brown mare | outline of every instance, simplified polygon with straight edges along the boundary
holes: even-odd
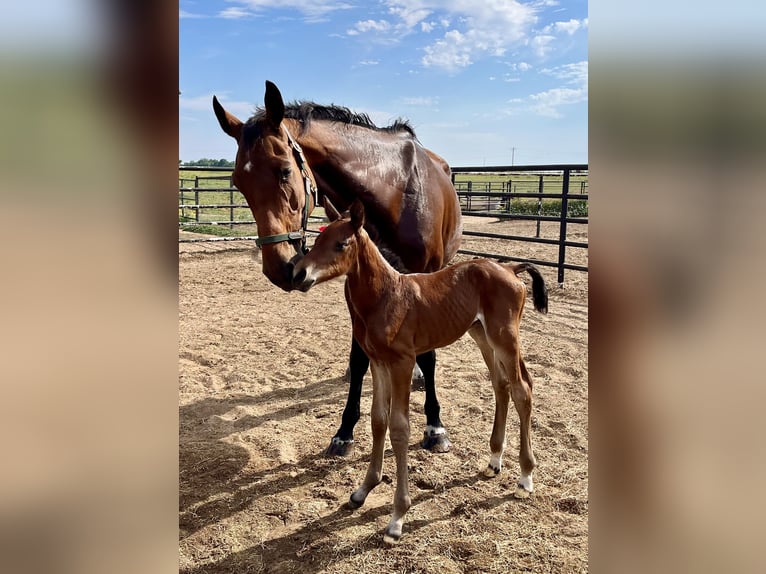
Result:
[[[409,124],[400,120],[386,128],[375,127],[366,115],[353,113],[346,108],[303,102],[286,106],[277,87],[266,81],[265,107],[244,123],[228,112],[213,98],[214,111],[223,131],[237,141],[238,149],[233,177],[234,184],[244,195],[257,224],[263,272],[274,284],[287,291],[293,290],[293,268],[305,253],[305,232],[307,220],[320,193],[345,210],[355,198],[361,201],[367,213],[367,229],[376,236],[387,252],[400,261],[400,271],[429,272],[442,268],[458,250],[462,231],[460,205],[450,177],[450,168],[443,159],[421,146]],[[370,361],[354,338],[349,359],[349,392],[341,424],[326,453],[336,455],[347,455],[353,446],[353,428],[358,421],[362,382]],[[435,353],[429,352],[417,356],[417,363],[424,375],[426,426],[423,446],[437,452],[448,451],[450,444],[439,416],[440,410],[434,387]]]
[[[520,417],[520,457],[521,475],[515,493],[516,497],[527,497],[533,490],[532,472],[536,465],[531,445],[532,380],[520,353],[519,328],[527,290],[518,273],[525,271],[531,275],[534,306],[539,312],[547,313],[547,294],[543,277],[533,265],[526,263],[507,265],[484,259],[462,262],[433,273],[405,275],[399,273],[387,263],[364,229],[365,208],[356,200],[343,218],[327,201],[324,208],[333,222],[321,233],[309,254],[297,263],[294,270],[296,283],[302,291],[308,291],[312,286],[346,274],[346,297],[358,319],[354,323],[354,335],[372,361],[373,393],[371,417],[373,446],[369,467],[363,483],[350,497],[349,504],[353,509],[361,506],[369,493],[381,481],[385,436],[388,428],[396,462],[397,476],[393,515],[384,533],[384,541],[397,543],[402,533],[403,518],[410,505],[408,470],[410,374],[417,354],[451,344],[467,331],[477,343],[490,372],[496,403],[495,415],[490,442],[491,455],[485,476],[494,476],[500,472],[504,448],[508,405],[511,397]]]

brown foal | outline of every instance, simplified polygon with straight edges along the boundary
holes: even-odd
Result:
[[[533,490],[532,472],[536,465],[531,444],[532,381],[520,353],[519,330],[527,289],[517,274],[525,270],[531,275],[534,307],[540,312],[547,313],[547,295],[543,277],[530,263],[502,264],[486,259],[476,259],[456,264],[433,273],[399,274],[385,260],[363,227],[365,217],[363,205],[357,200],[343,216],[326,200],[325,211],[332,222],[318,237],[312,250],[296,264],[293,277],[295,288],[305,291],[321,282],[346,275],[345,293],[353,323],[353,335],[371,359],[373,382],[371,421],[373,438],[372,454],[365,480],[349,499],[349,507],[360,508],[371,490],[381,482],[385,437],[388,429],[397,467],[393,515],[383,535],[386,543],[397,543],[401,537],[404,516],[411,504],[408,485],[407,451],[409,444],[409,410],[410,378],[416,355],[451,344],[467,331],[477,343],[490,372],[496,403],[494,423],[490,441],[491,457],[484,475],[493,477],[500,472],[505,444],[506,420],[511,397],[520,417],[520,457],[521,475],[515,493],[516,497],[527,497]]]

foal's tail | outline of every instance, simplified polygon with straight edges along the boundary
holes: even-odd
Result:
[[[516,275],[524,271],[528,272],[532,279],[532,287],[533,303],[536,310],[542,313],[547,313],[548,309],[548,299],[547,288],[544,279],[536,265],[526,262],[508,265]]]

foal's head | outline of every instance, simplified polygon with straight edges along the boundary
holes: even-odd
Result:
[[[306,292],[314,285],[346,274],[355,262],[357,257],[359,234],[365,222],[364,207],[358,199],[351,204],[349,211],[341,215],[335,208],[329,200],[325,198],[324,205],[326,214],[331,222],[320,234],[308,254],[298,261],[294,268],[293,281],[294,288]]]

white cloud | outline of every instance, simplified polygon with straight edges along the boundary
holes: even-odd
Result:
[[[252,14],[268,9],[292,9],[302,13],[308,21],[317,21],[322,19],[332,12],[339,10],[346,10],[354,7],[353,4],[331,0],[226,0],[238,6],[233,9]]]
[[[218,17],[226,19],[237,19],[249,17],[255,15],[250,11],[242,8],[236,7],[229,7],[219,12]]]
[[[438,105],[439,101],[439,97],[422,96],[418,97],[405,97],[400,100],[402,104],[410,106],[424,106],[429,107]]]
[[[413,28],[424,20],[432,13],[433,8],[427,5],[432,2],[424,2],[417,0],[411,2],[405,1],[403,2],[395,0],[386,2],[389,6],[389,13],[399,17],[407,28]]]
[[[512,71],[526,72],[532,69],[532,65],[526,62],[514,62],[510,63],[506,63]]]
[[[361,21],[355,23],[353,28],[347,30],[347,34],[351,36],[367,33],[372,31],[377,32],[385,32],[391,28],[391,24],[384,20],[367,20]]]
[[[360,65],[365,66],[372,66],[380,64],[379,60],[363,60],[359,62]]]
[[[559,79],[568,80],[568,83],[575,84],[586,85],[588,81],[588,61],[582,61],[549,68],[543,69],[539,72]]]
[[[557,118],[564,117],[558,108],[563,105],[569,105],[587,101],[587,88],[580,88],[576,89],[568,88],[555,88],[529,96],[530,110],[540,115],[553,118]]]
[[[555,40],[555,36],[545,34],[536,36],[531,40],[530,44],[535,53],[538,57],[543,58],[553,50],[552,42]]]
[[[583,20],[571,19],[567,21],[561,21],[555,22],[543,28],[543,34],[560,33],[565,33],[571,35],[573,35],[577,30],[586,28],[588,25],[588,20],[587,18]]]
[[[523,110],[527,110],[542,116],[553,118],[560,118],[564,115],[559,108],[588,101],[588,61],[581,61],[541,70],[541,74],[547,75],[566,82],[566,85],[557,87],[530,95],[525,98],[514,98],[508,102],[515,105],[511,113]]]
[[[201,14],[194,13],[188,12],[182,9],[179,9],[179,19],[191,19],[206,18],[206,16]]]
[[[410,32],[419,23],[421,30],[434,31],[433,20],[425,22],[426,18],[438,12],[437,18],[447,30],[443,37],[424,47],[424,55],[421,60],[422,66],[441,68],[451,72],[455,72],[484,57],[503,55],[509,47],[524,39],[536,19],[534,8],[514,0],[495,0],[491,2],[476,2],[472,0],[386,0],[391,14],[400,18],[400,25]]]
[[[385,40],[390,42],[412,34],[430,34],[442,27],[445,31],[443,36],[423,47],[422,66],[439,68],[452,72],[458,71],[485,57],[505,55],[508,48],[525,40],[536,20],[535,9],[532,4],[523,4],[518,0],[493,0],[489,2],[477,2],[473,0],[382,0],[391,18],[383,20],[369,20],[357,22],[347,33],[350,37],[365,34],[386,34]]]

